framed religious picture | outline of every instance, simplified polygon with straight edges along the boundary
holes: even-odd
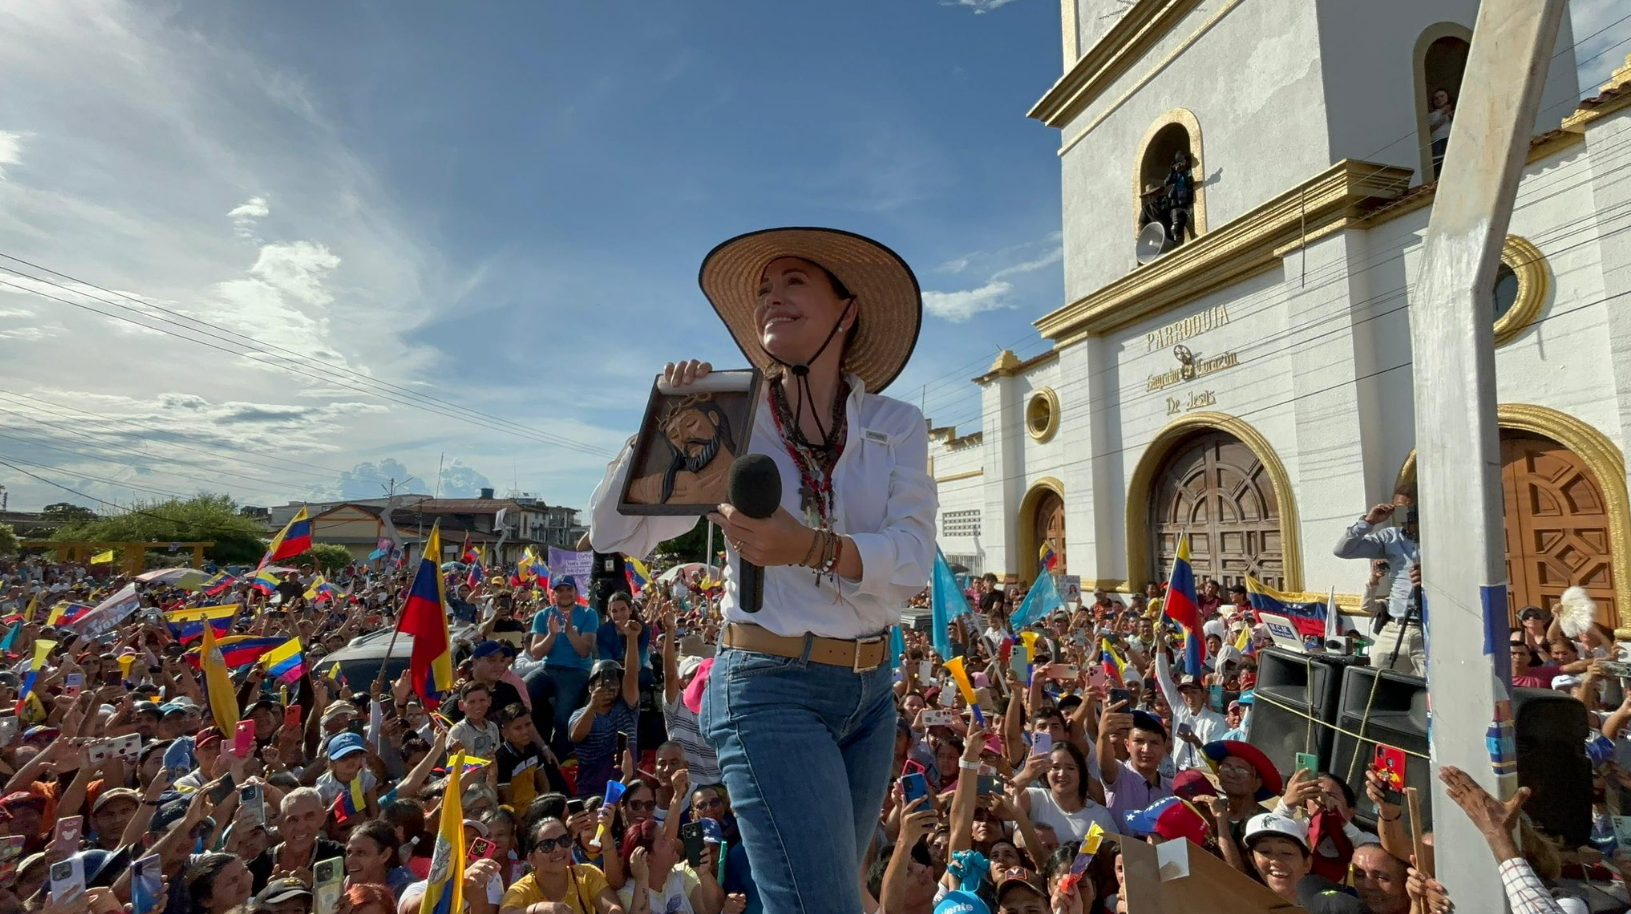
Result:
[[[747,450],[763,376],[755,369],[714,372],[682,390],[672,389],[658,377],[651,391],[618,510],[625,515],[706,515],[728,500],[728,477],[733,461]]]

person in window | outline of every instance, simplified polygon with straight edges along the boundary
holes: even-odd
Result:
[[[1454,107],[1450,93],[1446,88],[1436,88],[1432,94],[1428,122],[1430,134],[1433,174],[1434,181],[1439,177],[1445,157],[1454,115]]]
[[[916,278],[899,255],[871,239],[832,229],[789,228],[751,232],[717,246],[704,260],[700,280],[704,292],[748,359],[767,376],[744,453],[769,456],[783,480],[781,506],[767,519],[751,519],[726,504],[711,516],[725,534],[728,556],[718,653],[701,707],[702,733],[715,745],[767,914],[804,910],[808,899],[820,896],[823,910],[861,911],[861,888],[856,877],[889,786],[896,716],[886,632],[931,574],[938,498],[927,468],[927,425],[916,406],[878,394],[905,368],[922,322],[922,297]],[[632,446],[619,456],[592,498],[594,549],[642,556],[693,527],[695,518],[622,515],[616,509],[632,462]],[[745,611],[736,570],[742,560],[764,568],[762,609]],[[706,362],[686,361],[666,366],[663,380],[674,388],[687,389],[712,370]]]
[[[1172,168],[1164,181],[1171,211],[1169,235],[1175,244],[1182,244],[1187,236],[1193,239],[1192,214],[1195,198],[1195,187],[1193,173],[1193,159],[1186,150],[1180,150],[1174,153]]]

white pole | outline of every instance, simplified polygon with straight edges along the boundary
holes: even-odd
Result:
[[[711,520],[707,520],[707,526],[706,548],[703,560],[703,564],[711,569],[712,565],[714,526]]]
[[[1410,306],[1423,576],[1428,635],[1436,872],[1461,911],[1505,912],[1505,896],[1486,842],[1436,780],[1440,765],[1455,764],[1499,798],[1510,797],[1517,787],[1507,632],[1509,626],[1495,385],[1492,294],[1496,270],[1565,2],[1561,0],[1482,0],[1442,173],[1424,245],[1421,280]]]

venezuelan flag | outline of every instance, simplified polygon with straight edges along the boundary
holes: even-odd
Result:
[[[479,563],[480,557],[472,546],[468,532],[466,531],[460,554],[460,560],[466,564]]]
[[[1040,567],[1051,572],[1057,563],[1057,555],[1054,551],[1050,542],[1045,541],[1039,550]]]
[[[1248,575],[1246,581],[1249,604],[1259,613],[1266,613],[1284,616],[1290,619],[1301,636],[1324,638],[1326,621],[1329,610],[1326,602],[1297,600],[1290,595],[1272,589]]]
[[[1127,662],[1114,648],[1107,639],[1101,638],[1101,661],[1106,676],[1119,687],[1125,686],[1125,674]]]
[[[1168,590],[1163,608],[1164,615],[1185,629],[1186,672],[1198,676],[1204,674],[1205,641],[1202,635],[1203,620],[1199,611],[1187,532],[1179,536],[1177,550],[1169,579]]]
[[[320,602],[326,599],[332,599],[342,594],[341,588],[327,581],[322,575],[318,575],[305,593],[306,598],[313,602]]]
[[[463,826],[462,798],[455,775],[453,789],[447,790],[443,799],[437,837],[429,870],[430,876],[419,910],[420,914],[461,914],[464,908],[462,894],[466,855]],[[448,770],[456,772],[462,770],[466,756],[461,752],[453,758]]]
[[[276,587],[282,580],[275,575],[266,571],[257,571],[250,579],[251,589],[268,596],[275,592]]]
[[[205,625],[200,648],[200,658],[209,705],[216,724],[224,736],[232,736],[239,719],[239,710],[236,696],[222,651],[214,636],[212,627]]]
[[[632,557],[627,557],[625,561],[625,574],[631,588],[631,592],[636,595],[640,594],[650,581],[650,572],[646,565],[639,559]]]
[[[311,522],[306,508],[302,507],[282,530],[274,537],[260,563],[261,569],[272,562],[293,557],[310,550],[312,545],[312,535]]]
[[[409,664],[410,676],[416,692],[430,711],[438,708],[441,700],[453,687],[452,643],[449,631],[443,580],[437,564],[441,551],[439,524],[432,527],[398,620],[397,630],[414,638]]]
[[[46,626],[68,625],[92,610],[95,607],[89,604],[65,602],[55,605],[48,614],[45,622]]]
[[[239,579],[235,576],[224,571],[218,573],[204,583],[200,591],[207,596],[218,596],[231,588]]]
[[[21,686],[14,710],[14,714],[21,716],[26,702],[32,695],[33,687],[49,653],[56,646],[58,642],[44,639],[39,639],[35,641],[32,661]],[[39,702],[36,696],[35,701]]]
[[[292,638],[268,652],[260,658],[260,662],[265,666],[270,674],[283,682],[291,684],[297,683],[304,673],[302,644],[298,638]]]
[[[214,633],[218,638],[227,636],[230,632],[233,619],[239,608],[237,604],[194,607],[164,613],[172,633],[184,644],[202,637],[206,623],[214,629]]]
[[[366,809],[366,798],[362,784],[362,779],[359,773],[336,798],[333,808],[337,823],[344,825],[353,817],[363,814]]]
[[[229,669],[234,669],[257,661],[274,649],[284,644],[288,639],[282,636],[266,636],[236,635],[214,640],[212,631],[212,637],[225,665]],[[188,663],[196,667],[200,667],[205,649],[203,645],[197,645],[190,649],[184,656]]]

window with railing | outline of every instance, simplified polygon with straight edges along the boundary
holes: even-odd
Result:
[[[945,537],[972,537],[979,536],[981,532],[981,511],[977,510],[944,511],[941,518],[941,535]]]

